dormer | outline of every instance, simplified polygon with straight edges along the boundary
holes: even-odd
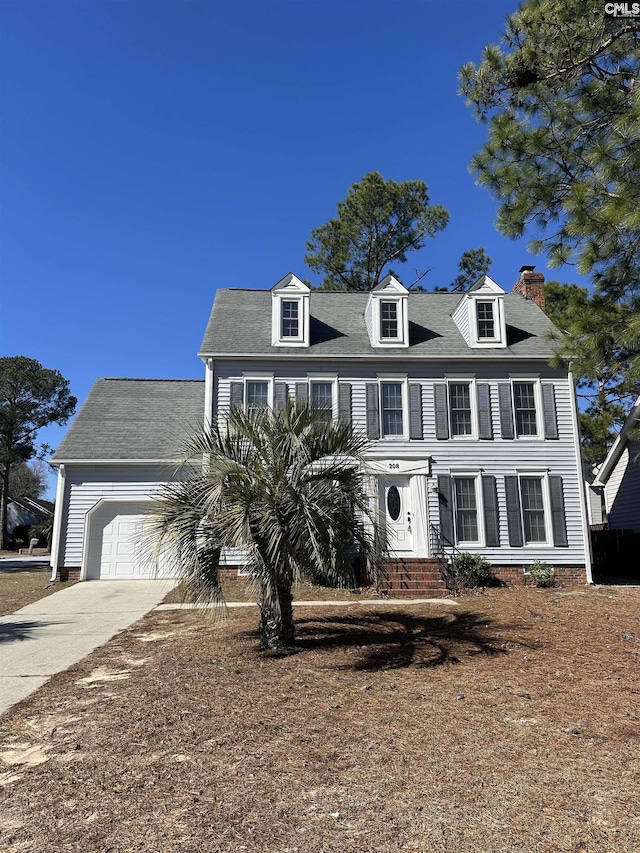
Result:
[[[271,288],[272,302],[272,346],[308,347],[310,343],[310,288],[293,274],[289,273]]]
[[[507,346],[504,306],[504,290],[487,275],[482,275],[463,296],[452,314],[452,318],[469,346],[473,348],[503,348]]]
[[[408,291],[402,284],[389,274],[376,285],[370,293],[365,312],[365,321],[370,340],[372,346],[381,348],[392,347],[409,347]]]

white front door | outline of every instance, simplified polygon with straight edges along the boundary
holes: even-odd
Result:
[[[412,509],[410,493],[410,478],[399,476],[379,478],[379,494],[381,521],[385,532],[387,545],[390,555],[406,555],[413,552],[414,548],[413,544]]]

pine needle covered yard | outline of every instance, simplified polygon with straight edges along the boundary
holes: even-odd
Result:
[[[558,590],[497,590],[458,599],[458,605],[379,605],[296,609],[298,653],[279,657],[258,651],[256,611],[234,609],[223,623],[193,611],[155,612],[49,684],[4,717],[0,750],[0,848],[4,851],[182,853],[201,851],[268,851],[274,853],[329,851],[489,851],[621,853],[640,850],[640,589],[599,589],[574,592]]]

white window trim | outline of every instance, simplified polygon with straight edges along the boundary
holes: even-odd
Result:
[[[551,508],[548,473],[548,470],[519,468],[517,471],[520,508],[520,517],[522,529],[523,547],[533,549],[552,545],[551,516]],[[538,478],[542,480],[542,491],[545,529],[545,540],[526,543],[525,538],[524,511],[523,509],[522,494],[520,481],[522,477],[527,478]]]
[[[248,391],[247,384],[250,382],[267,382],[267,405],[270,410],[274,408],[274,373],[250,373],[243,376],[243,408],[245,412],[249,412],[248,405]]]
[[[375,343],[374,345],[378,347],[408,347],[409,343],[408,336],[408,299],[406,295],[387,294],[382,292],[378,294],[372,294],[373,322],[373,335]],[[397,305],[397,322],[398,336],[394,338],[382,338],[381,333],[381,306],[382,302],[389,303],[393,303]]]
[[[478,440],[478,421],[477,400],[476,381],[474,377],[464,376],[447,375],[446,379],[447,387],[447,408],[449,424],[449,433],[451,440],[458,441],[467,441]],[[450,390],[450,384],[468,384],[470,398],[472,431],[470,435],[453,435],[453,427]]]
[[[469,327],[471,346],[480,348],[484,347],[493,348],[506,346],[506,327],[504,307],[504,298],[498,295],[477,293],[472,295],[469,301]],[[490,338],[479,338],[478,333],[478,302],[493,303],[495,337]]]
[[[544,438],[542,431],[542,398],[541,381],[539,376],[511,375],[510,380],[514,438],[519,441],[538,441]],[[528,383],[533,384],[534,388],[536,424],[536,435],[518,435],[517,430],[517,422],[514,385]]]
[[[272,346],[306,347],[309,345],[310,321],[309,295],[298,292],[288,293],[284,291],[273,295],[272,300]],[[282,337],[283,307],[283,302],[294,302],[298,304],[298,336]]]
[[[381,441],[390,442],[405,441],[409,440],[409,407],[408,384],[408,376],[405,374],[400,375],[394,374],[377,374],[378,384],[380,439]],[[400,383],[402,387],[402,402],[403,434],[386,436],[383,433],[384,421],[382,389],[382,385],[389,383]]]
[[[479,541],[458,540],[458,535],[456,519],[457,512],[455,484],[452,484],[453,522],[454,534],[455,543],[456,547],[485,547],[486,539],[484,525],[484,507],[482,498],[481,477],[482,471],[475,469],[454,469],[450,471],[450,476],[453,480],[460,478],[474,479],[478,532]]]
[[[332,419],[336,419],[338,416],[338,378],[337,374],[318,373],[308,374],[308,399],[310,404],[312,399],[311,390],[312,383],[331,383],[332,387]]]

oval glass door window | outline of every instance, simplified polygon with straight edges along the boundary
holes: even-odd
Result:
[[[387,511],[390,518],[394,521],[399,519],[401,508],[401,503],[399,491],[397,487],[394,485],[388,489],[387,496]]]

